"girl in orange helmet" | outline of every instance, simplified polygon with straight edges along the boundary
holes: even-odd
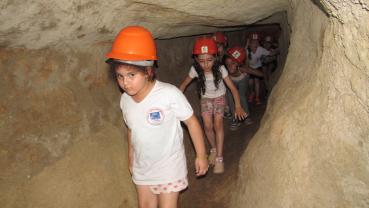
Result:
[[[157,60],[155,43],[149,31],[139,26],[129,26],[120,31],[113,44],[111,52],[107,54],[108,62],[115,73],[118,85],[124,92],[121,97],[120,104],[127,130],[129,169],[137,190],[139,207],[177,207],[178,196],[179,192],[188,186],[186,160],[183,143],[183,135],[180,121],[184,122],[188,127],[197,155],[195,162],[197,176],[203,175],[207,172],[208,164],[202,129],[190,105],[181,91],[173,85],[155,80],[154,61]]]
[[[220,64],[216,56],[217,54],[217,47],[215,41],[211,38],[200,38],[195,41],[193,51],[194,59],[195,61],[188,75],[180,85],[180,90],[183,92],[193,79],[197,78],[198,93],[201,95],[201,113],[205,128],[205,132],[211,147],[209,158],[209,163],[214,165],[213,173],[224,173],[223,151],[224,135],[223,118],[225,103],[226,84],[232,93],[235,101],[235,117],[238,119],[243,119],[247,117],[247,115],[242,107],[241,108],[239,93],[229,77],[226,68]]]

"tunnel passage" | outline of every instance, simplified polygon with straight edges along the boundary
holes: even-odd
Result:
[[[219,175],[214,174],[212,167],[206,177],[200,178],[196,178],[194,174],[194,164],[195,153],[188,134],[186,131],[185,143],[189,173],[189,188],[180,195],[180,203],[181,207],[197,208],[198,207],[229,207],[229,199],[232,192],[232,188],[237,182],[237,178],[239,161],[249,142],[258,129],[263,114],[267,105],[267,98],[264,93],[262,106],[254,103],[249,103],[251,117],[254,122],[250,125],[243,124],[240,128],[234,131],[230,130],[231,120],[224,118],[225,139],[224,150],[225,172]],[[192,51],[194,40],[199,37],[208,36],[212,36],[212,32],[201,35],[158,40],[158,51],[160,58],[158,63],[159,67],[157,71],[158,79],[164,81],[175,84],[177,87],[188,73],[189,69],[193,62]],[[255,33],[260,35],[261,43],[266,36],[270,35],[277,40],[281,51],[279,57],[277,69],[272,73],[271,84],[274,86],[283,70],[285,59],[288,52],[289,36],[289,30],[285,13],[278,13],[262,22],[233,30],[230,28],[224,32],[228,40],[228,48],[235,46],[245,46],[246,40],[250,35]],[[185,92],[186,95],[195,111],[197,117],[201,122],[199,97],[196,88],[196,83],[192,83]],[[280,22],[272,22],[277,20],[283,20]],[[211,146],[207,145],[209,150]]]
[[[304,207],[368,207],[369,183],[368,166],[369,133],[368,92],[369,75],[368,68],[369,28],[368,2],[361,0],[333,1],[327,0],[228,1],[225,5],[223,1],[101,1],[90,0],[82,1],[2,1],[0,17],[0,129],[0,204],[5,207],[136,207],[135,191],[126,168],[126,156],[125,130],[117,103],[119,92],[109,78],[104,61],[104,54],[109,50],[115,34],[125,25],[138,24],[148,27],[158,39],[207,33],[212,28],[252,24],[277,12],[285,11],[291,31],[290,45],[284,69],[273,89],[259,129],[240,158],[236,185],[226,197],[230,207]],[[170,64],[172,70],[168,74],[174,83],[179,82],[178,68]],[[166,62],[179,61],[180,56],[176,56]],[[184,47],[191,47],[188,42],[182,40]]]

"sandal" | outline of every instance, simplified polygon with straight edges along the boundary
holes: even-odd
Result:
[[[215,165],[216,153],[216,148],[211,148],[210,153],[208,157],[209,166],[210,165]]]

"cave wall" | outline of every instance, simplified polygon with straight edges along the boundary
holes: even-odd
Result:
[[[108,47],[101,45],[94,49],[90,48],[89,52],[70,50],[59,51],[51,48],[37,50],[17,49],[0,49],[0,80],[1,84],[0,93],[2,98],[0,102],[0,126],[0,165],[1,169],[0,178],[0,206],[5,208],[30,207],[134,207],[136,202],[135,191],[126,168],[126,145],[123,134],[124,128],[118,103],[120,94],[104,61],[103,56]]]
[[[168,38],[198,34],[218,30],[215,26],[230,26],[247,24],[266,18],[275,12],[286,10],[291,31],[291,43],[285,67],[271,95],[261,127],[242,157],[238,185],[230,196],[231,207],[368,207],[369,183],[369,131],[367,127],[369,123],[368,20],[368,2],[362,0],[313,2],[308,0],[272,1],[183,1],[121,1],[117,2],[73,1],[24,1],[1,1],[0,26],[0,127],[0,204],[5,207],[136,207],[135,191],[127,170],[125,132],[118,104],[120,94],[104,62],[104,53],[109,50],[113,38],[121,27],[130,24],[140,24],[152,30],[155,37]],[[187,72],[191,59],[188,55],[194,36],[189,38],[158,41],[159,57],[166,61],[159,64],[158,76],[161,80],[178,84]],[[187,94],[193,106],[197,106],[192,84]],[[283,34],[283,38],[287,43],[288,35]]]
[[[369,117],[369,69],[368,42],[369,19],[368,4],[363,1],[323,1],[323,4],[317,6],[310,1],[292,1],[288,11],[291,28],[291,43],[284,71],[273,91],[259,131],[250,143],[240,162],[239,182],[240,186],[236,188],[231,207],[369,207],[369,201],[369,131],[368,127]],[[318,6],[327,10],[323,12]]]

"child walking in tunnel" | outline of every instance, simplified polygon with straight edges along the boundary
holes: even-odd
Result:
[[[236,46],[228,49],[225,55],[224,62],[229,74],[229,76],[233,83],[239,91],[241,106],[246,111],[249,116],[250,113],[246,97],[248,86],[248,82],[249,74],[245,73],[240,70],[240,66],[244,64],[246,56],[245,50],[242,47]],[[235,107],[232,94],[231,95],[230,89],[226,91],[228,105],[229,105],[231,114],[232,113],[233,115],[235,111]],[[230,130],[237,130],[241,123],[238,119],[233,118],[230,125]],[[243,121],[247,124],[251,124],[252,122],[250,116]]]
[[[212,34],[212,36],[211,36],[216,43],[218,52],[217,55],[217,59],[218,59],[220,63],[224,65],[224,59],[225,53],[228,43],[227,37],[221,32],[217,31]],[[232,113],[230,111],[229,105],[226,101],[224,112],[224,116],[229,119],[233,119]],[[228,89],[227,91],[229,91]]]
[[[266,88],[269,92],[271,89],[270,81],[271,73],[273,73],[274,72],[278,64],[277,61],[277,56],[279,53],[278,46],[273,41],[272,36],[266,36],[263,43],[263,46],[266,50],[270,52],[270,55],[262,57],[261,62],[262,60],[263,70],[264,74],[265,74],[264,78],[264,82],[266,86]]]
[[[154,60],[157,60],[155,43],[150,32],[141,26],[129,26],[120,31],[113,44],[111,52],[106,55],[108,58],[107,62],[115,72],[117,83],[124,92],[121,97],[120,105],[127,128],[128,149],[129,169],[137,189],[139,207],[177,207],[178,196],[180,191],[188,186],[186,160],[183,141],[183,134],[180,121],[184,122],[188,127],[197,155],[195,160],[196,176],[205,175],[208,169],[208,164],[204,139],[201,127],[190,105],[181,91],[173,85],[155,80]]]
[[[227,46],[227,38],[223,33],[218,31],[218,32],[213,33],[212,37],[216,43],[217,45],[218,55],[218,59],[221,63],[223,61],[223,57],[224,57]]]
[[[262,63],[261,60],[263,56],[267,56],[271,53],[264,48],[260,46],[259,39],[259,35],[255,33],[250,36],[247,41],[246,50],[248,59],[249,67],[256,70],[263,71],[262,67]],[[250,93],[248,97],[248,101],[251,103],[255,100],[256,104],[259,105],[261,104],[260,93],[261,95],[261,81],[264,78],[256,75],[250,75],[249,84],[250,89]]]
[[[194,59],[194,63],[190,70],[188,75],[180,85],[180,90],[184,91],[194,78],[197,78],[197,88],[201,98],[201,115],[204,123],[205,133],[211,147],[209,158],[209,163],[214,166],[213,173],[224,173],[223,150],[224,137],[223,116],[224,112],[226,88],[224,84],[225,83],[232,93],[235,103],[235,117],[238,119],[244,119],[247,115],[242,107],[240,103],[240,98],[237,90],[228,75],[226,68],[220,64],[216,56],[217,54],[217,47],[215,41],[211,38],[200,38],[195,41],[193,51]]]

